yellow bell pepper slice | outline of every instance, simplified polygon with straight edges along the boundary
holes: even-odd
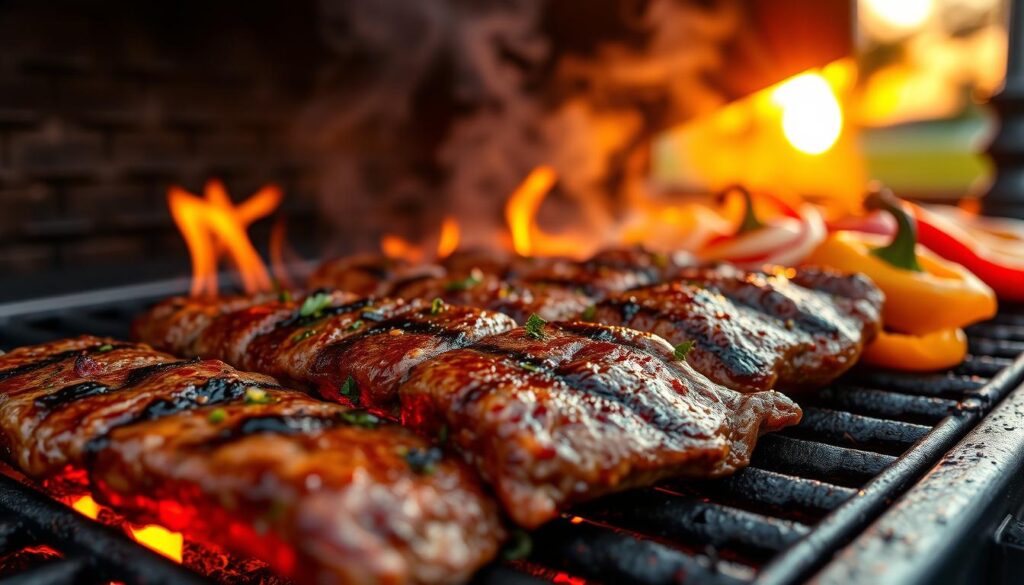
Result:
[[[871,278],[886,295],[883,311],[883,322],[888,330],[919,335],[961,327],[994,316],[998,307],[994,291],[963,266],[946,260],[916,244],[916,224],[897,199],[887,192],[874,192],[865,199],[866,207],[887,210],[896,217],[899,229],[889,243],[884,236],[843,231],[832,234],[805,260],[807,264],[826,266],[848,273],[862,272]]]
[[[871,250],[884,243],[885,239],[872,234],[841,231],[830,235],[806,260],[806,264],[831,267],[842,272],[851,273],[861,272],[868,276],[886,295],[883,311],[883,321],[888,329],[915,334],[922,334],[960,327],[995,316],[997,307],[994,291],[960,265],[944,260],[921,246],[917,247],[917,258],[923,272],[916,272],[898,268],[871,254]]]
[[[883,332],[870,344],[865,349],[861,358],[862,363],[898,370],[921,372],[948,369],[961,363],[967,352],[967,339],[963,330],[957,328],[941,330],[922,335],[908,335],[896,333]]]

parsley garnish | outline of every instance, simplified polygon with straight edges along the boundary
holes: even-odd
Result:
[[[525,558],[532,552],[532,541],[529,534],[521,530],[515,530],[502,552],[503,558],[507,560],[517,560]]]
[[[111,344],[103,344],[97,348],[97,352],[104,353],[113,350],[113,345]]]
[[[447,424],[443,424],[439,429],[437,435],[437,442],[442,445],[447,443],[449,436],[449,428]]]
[[[358,406],[360,402],[360,398],[357,385],[353,377],[349,375],[339,390],[339,393],[349,399],[352,404]]]
[[[440,298],[434,298],[432,302],[431,309],[431,315],[436,315],[440,313],[444,308],[444,301]]]
[[[446,291],[462,291],[470,289],[480,284],[483,280],[483,273],[478,269],[474,268],[465,279],[452,281],[446,283],[445,288]]]
[[[536,365],[529,362],[522,361],[517,364],[523,369],[534,373],[543,372],[542,368]]]
[[[535,314],[531,314],[525,325],[525,329],[528,337],[535,339],[543,339],[544,335],[544,326],[549,322]]]
[[[436,468],[436,464],[442,459],[442,452],[436,448],[432,447],[426,449],[412,448],[407,451],[404,456],[407,463],[414,472],[420,475],[429,475],[433,474]]]
[[[301,332],[292,337],[292,341],[296,343],[306,339],[317,333],[317,329],[308,329]]]
[[[267,404],[271,402],[271,397],[266,391],[260,388],[252,387],[246,389],[244,400],[244,404]]]
[[[340,413],[338,416],[341,420],[346,423],[353,426],[365,428],[374,428],[380,423],[380,419],[376,416],[365,411],[359,410],[351,410]]]
[[[331,294],[323,292],[318,292],[314,294],[307,296],[304,300],[300,308],[299,313],[300,317],[317,317],[321,315],[324,309],[328,307],[331,302]]]
[[[586,308],[582,314],[582,319],[585,321],[591,322],[595,319],[597,309],[596,305],[591,305]]]
[[[227,415],[226,411],[222,408],[217,408],[210,413],[208,417],[209,422],[215,424],[222,422],[226,419]]]
[[[361,328],[364,324],[363,320],[359,319],[358,319],[351,323],[351,324],[348,329],[351,331],[355,331]]]
[[[684,361],[689,352],[691,351],[695,344],[695,341],[691,340],[688,340],[674,346],[674,356],[676,360],[680,361]]]

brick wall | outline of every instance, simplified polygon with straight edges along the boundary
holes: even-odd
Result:
[[[164,199],[167,186],[174,182],[196,191],[209,176],[223,179],[234,196],[244,197],[266,181],[276,181],[286,189],[286,210],[299,246],[315,247],[313,169],[289,138],[289,121],[310,90],[320,52],[315,40],[312,3],[295,2],[91,2],[25,0],[0,3],[0,275],[19,275],[166,260],[179,263],[186,253],[174,229]],[[265,242],[268,221],[255,228],[254,240]]]

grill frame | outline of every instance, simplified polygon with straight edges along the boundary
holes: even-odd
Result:
[[[652,584],[674,582],[786,585],[803,581],[818,571],[839,571],[847,557],[829,563],[832,556],[853,540],[861,550],[874,550],[869,544],[886,537],[869,524],[884,525],[893,510],[903,522],[911,521],[903,507],[889,509],[892,502],[914,493],[922,476],[934,482],[935,466],[1024,380],[1024,308],[1013,307],[993,320],[969,329],[972,351],[980,352],[949,373],[919,376],[859,370],[819,394],[798,399],[809,413],[801,427],[765,438],[755,451],[753,466],[729,479],[695,482],[667,482],[657,487],[620,494],[584,506],[533,533],[534,552],[528,559],[493,565],[476,577],[479,583],[537,583],[573,577]],[[0,305],[0,349],[81,333],[127,338],[129,321],[151,303],[186,290],[186,279],[167,280]],[[51,501],[52,513],[70,516],[78,523],[96,524]],[[18,484],[0,484],[0,508],[4,508],[7,490],[31,490]],[[120,534],[123,542],[113,547],[127,546],[154,555]],[[935,570],[919,567],[906,574],[933,575]],[[935,564],[942,559],[920,556],[920,563]],[[101,558],[86,558],[86,563],[106,562]],[[669,502],[659,510],[652,502]],[[935,526],[936,534],[952,530]],[[1016,446],[1024,451],[1024,439]]]

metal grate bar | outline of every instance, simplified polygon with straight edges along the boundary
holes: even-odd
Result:
[[[537,562],[575,573],[585,578],[607,583],[621,583],[626,582],[648,585],[671,583],[698,583],[712,585],[737,585],[749,581],[754,575],[754,568],[731,561],[692,555],[677,548],[627,532],[585,521],[573,523],[563,518],[550,523],[534,534],[533,540],[535,553],[532,558]]]
[[[871,388],[908,394],[956,399],[961,398],[965,392],[971,391],[984,386],[987,380],[979,377],[957,375],[949,372],[932,374],[924,373],[915,373],[870,369],[867,369],[853,374],[849,379],[856,381],[856,386]]]
[[[80,582],[81,578],[89,575],[87,561],[78,557],[73,557],[50,561],[15,575],[0,580],[0,585],[65,585]]]
[[[583,507],[577,512],[589,519],[699,547],[708,545],[720,548],[726,547],[748,553],[757,560],[763,561],[773,553],[783,549],[808,533],[811,529],[803,523],[775,518],[711,502],[695,500],[661,489],[648,489],[612,496],[594,504]]]
[[[972,354],[981,355],[989,355],[997,357],[1010,358],[1014,358],[1024,352],[1024,341],[1016,341],[992,339],[977,337],[969,337],[969,350]]]
[[[780,517],[802,516],[819,517],[833,510],[856,494],[856,490],[843,486],[752,467],[748,467],[732,476],[715,481],[700,482],[695,485],[696,491],[740,507],[757,507],[761,512],[769,511]],[[670,489],[687,490],[694,488],[692,483],[671,482],[665,485]]]
[[[924,436],[932,429],[928,426],[877,418],[840,411],[815,407],[805,407],[803,418],[798,426],[785,429],[782,434],[797,438],[819,441],[839,446],[897,455]]]
[[[979,376],[990,378],[1011,365],[1013,360],[1005,358],[985,356],[968,355],[960,365],[954,368],[953,372],[957,374],[971,376]]]
[[[751,465],[762,468],[832,482],[850,487],[859,487],[876,475],[897,459],[893,456],[824,444],[777,435],[768,435],[761,438],[761,443],[753,455]]]
[[[958,401],[947,399],[903,394],[857,386],[827,387],[809,400],[813,403],[838,410],[845,410],[857,414],[921,424],[933,425],[954,411],[958,405]]]

